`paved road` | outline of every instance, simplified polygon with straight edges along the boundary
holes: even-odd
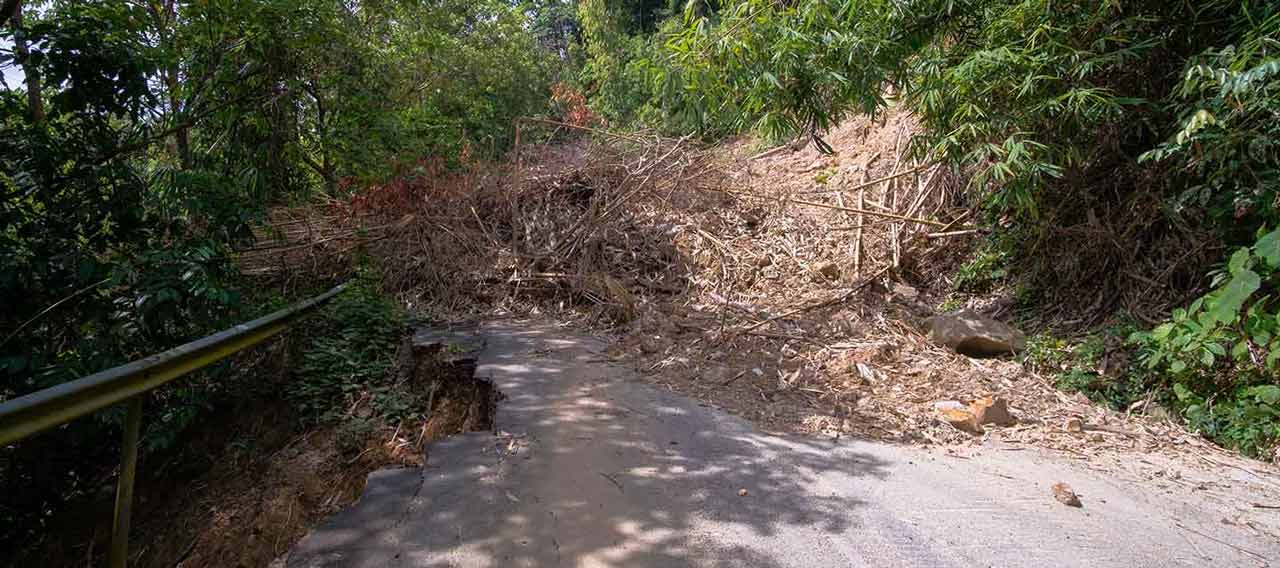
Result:
[[[313,531],[291,551],[287,566],[430,567],[612,566],[697,567],[1000,566],[1265,566],[1268,559],[1280,559],[1280,545],[1220,523],[1221,513],[1028,452],[990,451],[970,460],[879,444],[764,435],[743,421],[671,393],[659,391],[602,360],[603,344],[549,327],[499,323],[485,327],[488,344],[477,373],[491,377],[508,398],[498,407],[497,432],[458,435],[431,446],[425,469],[385,470],[372,474],[363,499]],[[1068,481],[1084,498],[1084,509],[1067,508],[1051,498],[1049,484]]]

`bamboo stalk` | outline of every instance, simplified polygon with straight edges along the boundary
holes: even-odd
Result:
[[[875,180],[862,182],[857,186],[851,189],[851,191],[872,187],[881,183],[918,172],[929,167],[928,165],[924,165],[900,172],[893,172],[889,175]],[[896,170],[897,166],[896,164],[893,169]]]
[[[855,239],[854,261],[856,278],[861,278],[862,258],[865,218],[863,213],[858,213],[856,219],[857,227]],[[860,185],[858,190],[857,209],[863,209],[865,204],[865,181],[870,171],[864,168],[862,178],[863,185]]]
[[[889,236],[892,267],[897,268],[900,266],[900,243],[899,239],[901,224],[894,223],[889,226]],[[896,212],[897,208],[897,196],[896,194],[897,184],[896,179],[887,183],[886,193],[887,193],[885,200],[888,207]]]
[[[513,120],[521,122],[528,122],[539,123],[568,128],[580,130],[602,135],[612,137],[638,142],[643,142],[644,140],[640,138],[622,133],[614,132],[583,126],[576,125],[559,121],[547,119],[531,117],[518,117]]]
[[[924,236],[931,239],[951,237],[956,236],[960,236],[982,232],[980,229],[967,229],[963,230],[943,232],[928,233]]]
[[[782,198],[783,201],[801,205],[844,211],[905,221],[940,227],[948,226],[946,224],[931,220],[906,216],[894,213],[885,213],[857,208],[845,207],[796,199]],[[764,199],[771,199],[771,198],[759,196],[748,196]]]

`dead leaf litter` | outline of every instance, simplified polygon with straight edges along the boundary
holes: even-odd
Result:
[[[755,421],[767,430],[862,438],[935,447],[1051,451],[1091,467],[1194,488],[1193,481],[1166,477],[1168,469],[1221,469],[1214,463],[1229,463],[1266,473],[1239,477],[1249,487],[1276,493],[1274,466],[1245,460],[1185,430],[1166,416],[1114,411],[1062,391],[1015,356],[972,358],[930,341],[928,323],[951,286],[947,279],[980,236],[959,179],[947,169],[911,158],[906,148],[917,121],[907,112],[891,112],[877,120],[853,119],[825,136],[837,153],[825,156],[812,147],[763,152],[748,139],[716,146],[644,133],[612,134],[520,147],[516,166],[418,180],[402,204],[347,216],[308,237],[343,255],[347,249],[324,235],[363,234],[362,250],[383,261],[384,278],[410,308],[451,320],[519,314],[553,318],[613,334],[609,359],[630,366],[655,383]],[[287,245],[284,250],[317,254],[314,247]]]

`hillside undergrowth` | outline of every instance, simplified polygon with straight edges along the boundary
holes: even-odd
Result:
[[[1040,327],[1095,331],[1118,318],[1129,318],[1145,330],[1124,348],[1136,363],[1123,391],[1167,398],[1195,430],[1260,457],[1276,445],[1277,346],[1271,340],[1277,285],[1262,251],[1271,241],[1257,239],[1280,221],[1280,132],[1280,10],[1273,2],[1054,2],[1039,0],[912,1],[834,0],[797,3],[744,0],[686,3],[649,31],[634,24],[643,7],[587,1],[581,7],[589,50],[584,86],[606,120],[713,137],[750,130],[776,141],[798,138],[829,152],[824,138],[834,125],[855,115],[879,115],[895,103],[918,116],[921,128],[912,139],[913,156],[945,164],[967,181],[965,196],[993,238],[957,276],[963,294],[995,285],[1016,291],[1019,316]]]

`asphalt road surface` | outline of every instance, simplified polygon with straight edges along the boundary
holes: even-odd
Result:
[[[1280,543],[1221,522],[1222,512],[1207,505],[1097,473],[1033,451],[985,451],[969,460],[879,443],[767,435],[743,421],[673,393],[658,390],[603,357],[604,343],[548,326],[500,322],[483,328],[487,343],[476,374],[491,377],[507,398],[499,404],[496,431],[457,435],[429,447],[426,468],[385,470],[372,473],[362,499],[311,532],[287,556],[287,566],[419,567],[630,566],[677,567],[1026,566],[1030,567],[1263,566],[1280,561]],[[1083,508],[1068,507],[1052,499],[1050,484],[1067,481],[1083,499]]]

